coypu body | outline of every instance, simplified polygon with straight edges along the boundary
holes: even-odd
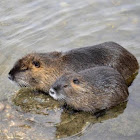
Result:
[[[123,77],[124,77],[125,81],[135,73],[138,69],[139,68],[138,63],[136,59],[132,54],[122,47],[116,43],[112,42],[106,42],[101,44],[89,47],[80,48],[71,50],[66,52],[61,52],[39,53],[33,53],[29,54],[16,62],[16,63],[9,73],[9,78],[17,83],[18,85],[23,86],[35,88],[35,89],[47,92],[52,84],[54,83],[56,79],[62,75],[67,71],[71,71],[78,72],[82,70],[98,66],[108,66],[112,67],[120,72]]]
[[[51,87],[49,94],[55,99],[61,101],[63,101],[69,106],[76,110],[80,110],[88,112],[92,112],[94,113],[99,111],[102,110],[108,109],[121,103],[127,100],[128,94],[128,88],[123,77],[122,77],[120,73],[112,68],[104,66],[99,66],[101,67],[96,67],[89,69],[76,73],[74,72],[70,72],[66,73],[58,79],[56,81]]]

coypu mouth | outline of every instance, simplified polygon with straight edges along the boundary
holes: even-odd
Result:
[[[24,82],[26,81],[20,78],[17,78],[13,76],[9,75],[8,77],[11,81],[16,83],[18,86],[23,87],[30,87],[30,85],[26,82]]]
[[[24,87],[29,87],[27,85],[23,84],[16,83],[19,85],[17,86]]]
[[[20,78],[16,78],[14,81],[16,82],[18,86],[23,87],[31,87],[25,80]]]
[[[21,80],[19,82],[19,78],[18,81],[14,81],[16,82],[18,86],[23,87],[30,87],[25,81]]]

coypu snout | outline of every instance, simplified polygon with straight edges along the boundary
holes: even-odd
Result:
[[[49,95],[51,96],[56,100],[58,100],[58,97],[56,92],[52,87],[49,91]]]
[[[17,74],[20,69],[20,64],[17,62],[13,68],[12,68],[8,74],[8,78],[13,81],[17,80],[16,79],[16,72]]]
[[[8,74],[8,78],[13,81],[14,81],[14,75],[13,75],[11,70]]]
[[[40,62],[39,58],[35,58],[33,54],[32,55],[28,55],[21,59],[16,62],[14,66],[10,71],[8,77],[11,80],[17,83],[19,86],[24,87],[29,87],[33,86],[39,82],[37,81],[35,76],[37,76],[36,72],[37,74],[37,72],[40,68],[42,66]]]
[[[64,100],[65,98],[65,96],[64,95],[59,93],[59,90],[58,93],[55,89],[51,88],[49,91],[49,95],[52,97],[56,100]]]

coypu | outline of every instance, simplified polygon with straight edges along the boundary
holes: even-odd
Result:
[[[77,73],[75,72],[67,72],[60,77],[55,82],[51,87],[49,91],[50,96],[51,96],[56,100],[61,101],[65,103],[69,106],[76,110],[82,110],[82,111],[95,113],[101,110],[105,110],[117,105],[121,103],[126,101],[128,96],[128,88],[126,84],[124,79],[118,71],[113,69],[113,68],[105,66],[100,66],[98,67],[90,68]]]
[[[78,72],[82,70],[97,66],[108,66],[112,67],[120,72],[126,81],[130,77],[138,70],[138,63],[135,57],[125,49],[123,47],[116,43],[112,42],[106,42],[101,44],[89,47],[80,48],[71,50],[66,52],[60,52],[38,53],[32,53],[27,55],[21,59],[17,61],[12,69],[10,70],[9,75],[9,79],[15,81],[18,85],[22,86],[31,87],[41,91],[48,92],[50,86],[54,83],[56,79],[62,75],[67,71],[71,70],[72,71]]]

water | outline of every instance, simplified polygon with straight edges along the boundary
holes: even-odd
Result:
[[[98,120],[89,114],[79,113],[80,114],[71,115],[64,113],[62,109],[57,109],[55,102],[53,107],[45,111],[48,100],[54,102],[50,98],[43,95],[39,95],[27,94],[22,101],[17,102],[21,93],[14,93],[20,89],[16,85],[10,82],[7,77],[8,72],[12,68],[15,61],[30,52],[45,52],[57,50],[62,51],[68,50],[74,48],[89,46],[107,41],[114,41],[120,44],[136,56],[137,59],[140,63],[140,49],[139,45],[140,43],[139,39],[140,33],[140,0],[126,0],[128,1],[120,0],[111,0],[107,1],[103,0],[87,0],[83,1],[77,0],[55,0],[51,1],[47,0],[40,0],[36,1],[30,0],[1,0],[0,3],[0,102],[4,105],[4,109],[0,108],[0,135],[1,139],[32,139],[36,140],[40,139],[45,140],[63,137],[67,139],[83,139],[94,140],[92,139],[100,140],[104,139],[109,140],[140,140],[140,93],[139,95],[140,87],[140,75],[137,76],[133,83],[129,88],[130,97],[127,103],[126,108],[121,106],[116,109],[109,112],[106,116],[102,117]],[[11,101],[14,94],[15,102]],[[30,95],[32,100],[28,101],[29,96]]]

